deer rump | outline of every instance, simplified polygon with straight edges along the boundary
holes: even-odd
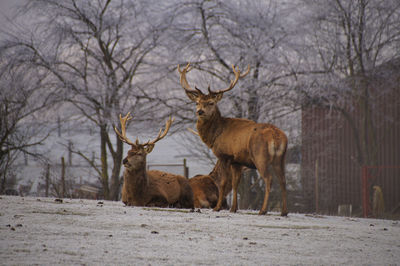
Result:
[[[208,175],[197,175],[189,179],[189,183],[192,189],[193,193],[193,200],[195,208],[214,208],[217,204],[219,191],[218,187],[213,179]],[[228,209],[227,200],[224,198],[222,209]]]
[[[146,172],[147,176],[147,185],[140,191],[133,191],[132,187],[125,181],[122,190],[122,200],[126,205],[131,206],[167,207],[180,208],[193,208],[193,193],[188,181],[185,177],[169,173],[156,170],[150,170]]]

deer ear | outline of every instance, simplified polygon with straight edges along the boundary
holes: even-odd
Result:
[[[153,149],[155,145],[153,144],[149,144],[145,146],[144,149],[145,153],[147,154],[151,153],[151,152]]]

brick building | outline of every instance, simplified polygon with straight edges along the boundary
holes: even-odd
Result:
[[[368,96],[371,116],[375,131],[370,131],[365,127],[365,122],[361,107],[357,101],[345,108],[346,112],[320,105],[308,105],[302,109],[302,124],[301,175],[306,211],[330,214],[337,214],[338,206],[343,204],[352,205],[353,214],[362,215],[366,208],[363,201],[371,202],[374,184],[380,186],[383,192],[386,212],[391,213],[398,212],[400,201],[400,57],[378,67],[362,81],[363,86],[355,85],[362,89],[368,86]],[[364,144],[370,147],[368,155],[377,163],[373,165],[367,165],[365,158],[360,158],[360,150],[365,148]],[[360,132],[366,132],[377,141],[368,142],[368,140],[363,143],[359,141]],[[363,183],[366,179],[368,181],[363,189]],[[363,166],[369,166],[363,170]]]

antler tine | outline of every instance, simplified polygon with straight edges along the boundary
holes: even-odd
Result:
[[[114,125],[114,130],[121,140],[122,141],[130,145],[135,145],[134,143],[129,140],[126,136],[126,124],[128,120],[132,119],[131,115],[130,117],[130,112],[128,112],[126,116],[122,117],[121,113],[119,116],[121,127],[121,129],[122,133],[118,131],[118,130]]]
[[[240,75],[240,78],[242,78],[246,76],[248,73],[249,75],[250,70],[250,66],[249,63],[246,71],[246,72]]]
[[[226,89],[216,91],[215,93],[223,93],[228,91],[232,89],[233,89],[237,82],[238,82],[239,78],[242,78],[246,76],[250,71],[250,65],[248,65],[246,72],[242,74],[241,73],[239,69],[236,70],[236,68],[233,64],[232,67],[232,68],[235,75],[235,79],[230,81],[230,86]]]
[[[188,82],[186,78],[186,73],[190,71],[193,68],[190,68],[190,62],[188,62],[188,63],[184,69],[182,70],[181,71],[179,63],[177,69],[180,74],[180,82],[182,87],[187,91],[194,91],[196,90],[192,89]]]
[[[198,132],[191,128],[187,128],[188,130],[189,131],[195,135],[200,136]]]
[[[145,145],[154,144],[158,141],[165,137],[167,134],[173,121],[174,121],[174,118],[169,117],[169,118],[166,122],[165,128],[163,132],[162,127],[159,131],[158,135],[154,140],[146,142],[146,143],[142,145]]]

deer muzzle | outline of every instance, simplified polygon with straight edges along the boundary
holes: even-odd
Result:
[[[201,109],[197,111],[197,115],[201,116],[201,114],[202,116],[205,112]]]

